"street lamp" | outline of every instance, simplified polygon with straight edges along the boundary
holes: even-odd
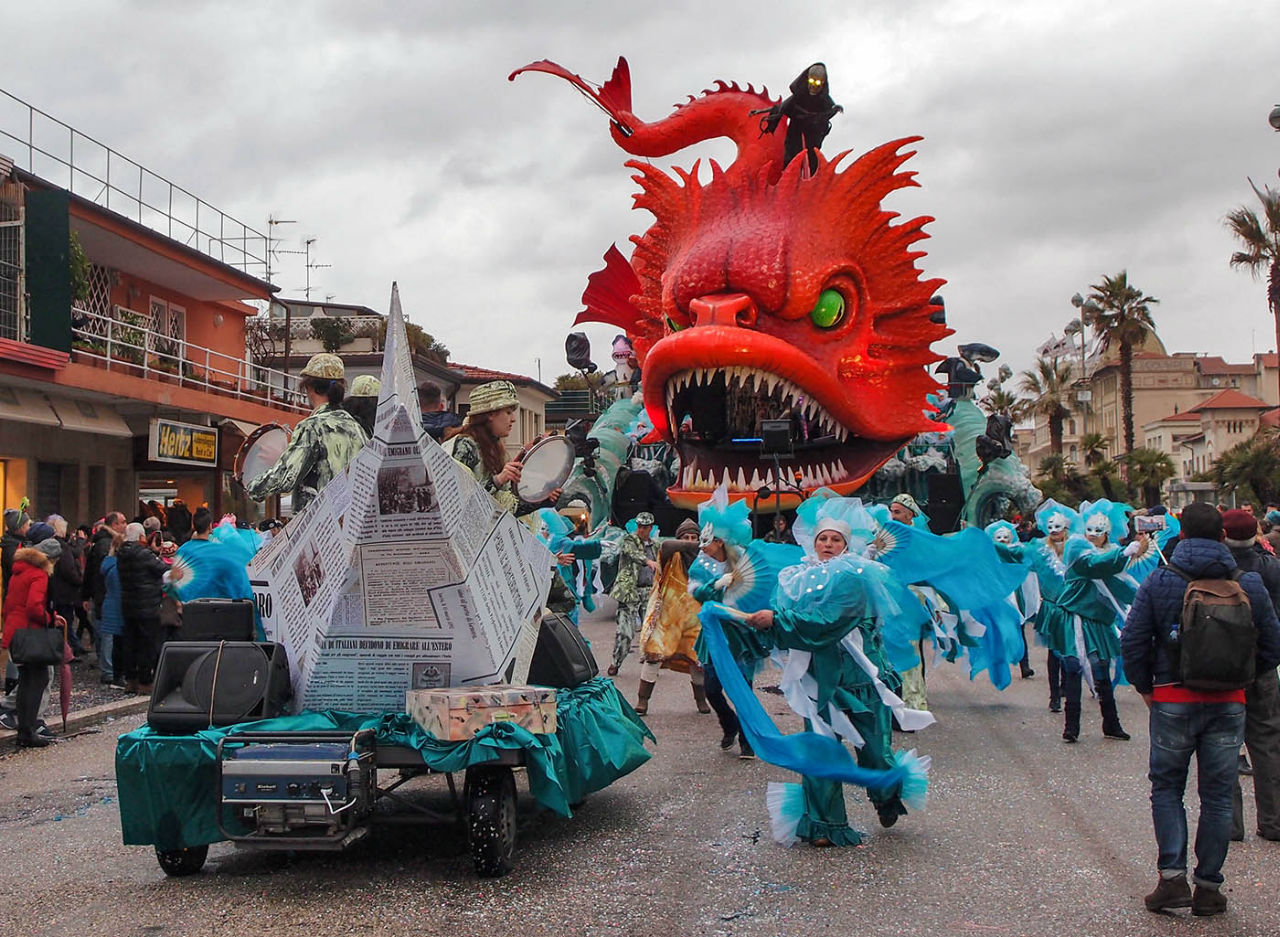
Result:
[[[1079,292],[1071,296],[1071,303],[1078,311],[1078,317],[1070,321],[1064,328],[1064,334],[1078,336],[1080,363],[1080,374],[1078,381],[1082,386],[1087,377],[1085,347],[1086,341],[1086,327],[1096,320],[1096,315],[1102,311],[1092,300],[1086,300]],[[1088,413],[1091,403],[1091,390],[1083,387],[1076,392],[1076,402],[1086,405],[1081,408],[1082,436],[1088,432]]]

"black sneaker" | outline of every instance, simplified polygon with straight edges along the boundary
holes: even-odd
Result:
[[[756,755],[744,736],[739,736],[739,758],[745,760],[755,759]]]
[[[1060,703],[1056,701],[1050,701],[1048,707],[1048,711],[1051,713],[1060,714],[1062,711]]]
[[[17,722],[16,713],[9,711],[0,711],[0,729],[15,731],[17,730]]]
[[[1062,737],[1064,742],[1069,743],[1076,743],[1078,740],[1078,735],[1070,732],[1064,731]]]
[[[45,723],[41,722],[38,726],[35,733],[38,738],[51,742],[56,741],[58,737]]]
[[[1103,733],[1105,738],[1116,740],[1127,741],[1131,739],[1131,735],[1124,731],[1122,727],[1117,727],[1107,730],[1105,728]]]
[[[895,800],[885,804],[877,805],[876,809],[880,825],[884,828],[889,828],[895,825],[899,817],[906,815],[907,811],[900,801]]]
[[[1242,751],[1239,755],[1238,768],[1238,774],[1241,776],[1252,776],[1254,772],[1253,768],[1245,754]]]

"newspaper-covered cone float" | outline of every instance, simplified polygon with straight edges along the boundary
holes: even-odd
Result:
[[[525,525],[496,507],[488,495],[423,429],[398,288],[393,284],[374,436],[353,462],[254,559],[249,571],[268,638],[285,644],[289,655],[297,708],[362,712],[403,709],[406,690],[499,682],[522,683],[526,679],[554,561]]]

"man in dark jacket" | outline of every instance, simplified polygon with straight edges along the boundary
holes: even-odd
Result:
[[[448,430],[462,425],[462,420],[456,412],[448,409],[440,387],[430,382],[423,382],[419,388],[419,400],[424,428],[431,437],[437,441],[442,441]]]
[[[124,622],[125,666],[126,689],[145,695],[151,692],[161,641],[160,609],[162,598],[162,577],[168,566],[145,544],[145,530],[142,524],[130,523],[125,530],[125,541],[117,553]]]
[[[1246,688],[1246,715],[1244,736],[1253,764],[1253,780],[1257,817],[1257,835],[1267,840],[1280,841],[1280,680],[1274,667],[1259,670],[1252,686]],[[1275,608],[1280,609],[1280,562],[1258,543],[1258,522],[1254,515],[1242,510],[1231,510],[1223,515],[1225,542],[1240,569],[1259,574]],[[1238,781],[1234,791],[1232,840],[1244,840],[1243,797]]]
[[[1245,726],[1245,690],[1206,692],[1181,685],[1170,649],[1175,645],[1187,582],[1175,569],[1160,566],[1141,584],[1120,637],[1126,676],[1150,707],[1150,758],[1151,804],[1158,849],[1159,884],[1144,900],[1150,912],[1190,906],[1194,915],[1221,914],[1227,906],[1221,869],[1228,851],[1232,813],[1231,798]],[[1169,559],[1170,565],[1195,579],[1230,579],[1238,566],[1223,541],[1222,516],[1211,505],[1191,504],[1183,511],[1181,539]],[[1280,665],[1280,625],[1259,574],[1247,571],[1237,580],[1248,598],[1257,637],[1256,654],[1258,673]],[[1196,754],[1201,813],[1195,844],[1194,896],[1187,882],[1187,826],[1183,798],[1192,753]]]

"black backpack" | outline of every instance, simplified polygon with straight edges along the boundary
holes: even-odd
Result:
[[[1239,582],[1244,572],[1237,569],[1228,579],[1196,578],[1170,563],[1168,568],[1187,581],[1174,660],[1178,682],[1190,689],[1211,692],[1238,690],[1251,685],[1255,680],[1257,633],[1249,599]]]

